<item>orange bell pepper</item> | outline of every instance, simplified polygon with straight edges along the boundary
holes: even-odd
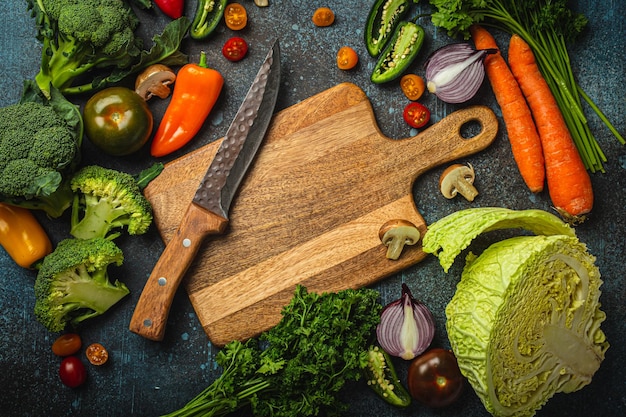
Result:
[[[0,244],[18,265],[25,268],[33,268],[35,263],[42,259],[52,251],[52,244],[47,234],[33,214],[27,209],[0,203]]]
[[[151,154],[155,157],[162,157],[179,149],[189,142],[201,128],[216,102],[221,92],[224,82],[223,76],[217,71],[207,67],[207,60],[205,52],[201,52],[199,64],[192,63],[184,65],[178,72],[171,100],[160,123],[151,145]]]

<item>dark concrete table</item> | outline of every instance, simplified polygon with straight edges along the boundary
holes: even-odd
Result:
[[[217,350],[203,332],[184,291],[177,292],[164,342],[150,342],[126,330],[143,284],[164,247],[155,229],[146,235],[119,241],[126,255],[125,265],[116,271],[133,293],[103,317],[92,321],[80,331],[85,343],[102,342],[111,352],[110,364],[99,369],[88,366],[89,378],[85,386],[75,390],[64,387],[57,378],[58,360],[49,349],[56,335],[48,333],[34,318],[33,272],[16,267],[3,249],[0,254],[0,414],[11,417],[44,416],[154,416],[178,409],[221,373],[214,361]],[[338,19],[331,28],[314,28],[310,18],[313,10],[324,2],[285,2],[271,0],[271,7],[259,9],[249,0],[243,0],[249,12],[249,27],[242,35],[250,42],[250,53],[244,62],[230,64],[220,56],[221,46],[233,33],[221,27],[213,38],[200,42],[185,41],[184,49],[196,59],[201,49],[208,52],[210,64],[225,74],[226,86],[209,123],[216,139],[223,135],[271,42],[278,37],[282,47],[283,82],[277,111],[342,82],[349,81],[361,86],[371,100],[382,132],[398,139],[414,134],[400,117],[406,101],[396,84],[377,87],[368,80],[374,62],[366,53],[362,39],[365,20],[370,2],[330,1]],[[602,305],[608,316],[603,328],[612,345],[592,384],[575,394],[555,396],[539,415],[544,416],[614,416],[626,414],[626,354],[626,280],[624,275],[626,220],[624,210],[626,175],[626,150],[589,111],[589,124],[608,156],[605,173],[592,174],[597,199],[591,221],[577,228],[578,235],[596,257],[604,279]],[[577,2],[590,19],[588,32],[571,48],[574,69],[580,83],[624,135],[626,129],[626,53],[624,49],[626,3],[606,0],[598,2]],[[476,167],[480,195],[472,204],[460,199],[449,201],[440,196],[435,186],[442,167],[419,177],[414,187],[416,203],[428,224],[454,211],[468,207],[497,206],[551,210],[547,192],[534,196],[525,189],[514,165],[506,136],[501,132],[491,148],[466,160]],[[23,79],[35,76],[39,61],[40,47],[24,1],[6,0],[0,9],[0,106],[12,103],[19,99]],[[431,258],[378,284],[383,303],[398,298],[401,282],[407,282],[417,296],[431,308],[438,326],[434,345],[447,347],[444,309],[453,292],[460,273],[459,263],[446,276],[435,258]],[[456,416],[475,417],[488,415],[470,388],[453,407],[436,411],[415,405],[402,412],[388,406],[360,384],[345,392],[354,416]],[[145,149],[133,157],[109,158],[95,152],[86,142],[85,163],[95,163],[135,173],[153,163]],[[422,64],[429,51],[452,41],[424,19],[427,36],[423,52],[412,70],[423,74]],[[335,53],[345,43],[357,49],[361,59],[358,69],[346,73],[335,68]],[[55,243],[68,235],[67,216],[52,222],[38,216]],[[431,96],[423,101],[432,110],[434,122],[459,106],[445,105]],[[167,21],[161,14],[141,13],[144,22],[142,29],[147,35]],[[487,82],[473,102],[489,105],[500,115]],[[157,118],[163,113],[164,103],[150,103]],[[195,142],[169,160],[204,144]],[[187,1],[187,15],[194,13],[195,1]],[[406,372],[405,364],[397,364],[401,374]],[[426,12],[426,4],[417,7]]]

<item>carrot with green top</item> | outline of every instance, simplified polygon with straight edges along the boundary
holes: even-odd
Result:
[[[477,50],[490,49],[497,49],[498,53],[486,55],[484,62],[485,70],[496,99],[501,109],[513,156],[523,180],[533,193],[542,192],[545,181],[545,171],[543,151],[540,138],[530,109],[519,85],[501,54],[494,38],[485,28],[474,24],[470,29],[475,46]]]
[[[567,220],[573,223],[583,221],[592,208],[594,197],[591,180],[556,101],[548,85],[539,70],[533,53],[529,45],[519,35],[513,35],[510,41],[508,54],[509,64],[512,72],[518,82],[531,110],[541,140],[545,162],[547,183],[550,197],[557,211]]]

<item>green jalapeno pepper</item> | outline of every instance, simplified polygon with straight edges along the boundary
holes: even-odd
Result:
[[[387,46],[380,56],[371,75],[371,81],[378,84],[388,82],[400,76],[414,60],[418,54],[424,41],[425,33],[423,28],[415,23],[410,21],[403,21],[398,25],[392,38]]]
[[[220,22],[223,16],[225,7],[228,0],[199,0],[195,16],[190,29],[190,36],[195,39],[203,39],[209,36],[214,30]]]
[[[390,356],[384,350],[377,346],[371,346],[367,352],[367,366],[362,370],[367,383],[380,397],[390,404],[399,407],[408,407],[411,403],[411,397],[409,393],[398,378]]]
[[[372,57],[377,57],[381,53],[397,27],[409,10],[410,1],[406,0],[376,0],[371,9],[368,16],[364,33],[366,46],[369,53]]]

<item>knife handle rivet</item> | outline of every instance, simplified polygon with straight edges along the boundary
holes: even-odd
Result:
[[[183,247],[187,248],[191,246],[191,240],[187,238],[185,238],[182,242]]]
[[[167,279],[164,277],[160,277],[158,280],[158,285],[161,286],[165,286],[167,283]]]
[[[152,323],[153,322],[149,319],[145,319],[143,323],[144,327],[151,327]]]

